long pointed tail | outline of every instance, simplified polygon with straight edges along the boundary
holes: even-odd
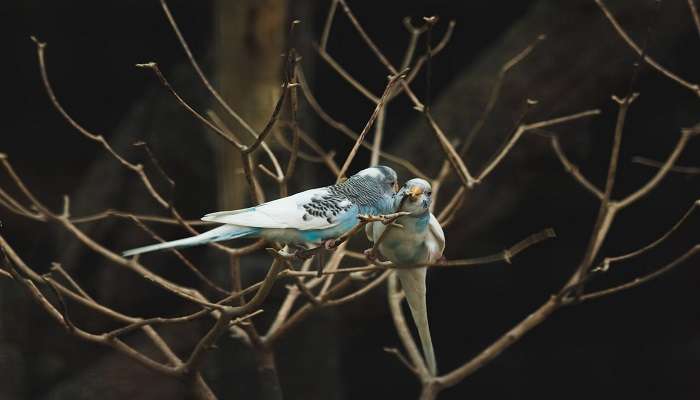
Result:
[[[396,271],[402,286],[414,320],[420,339],[425,359],[429,370],[433,375],[437,375],[437,366],[428,321],[426,299],[426,287],[425,280],[427,268],[414,268],[409,269],[397,269]]]
[[[187,247],[200,245],[208,243],[222,241],[242,237],[251,234],[254,230],[253,228],[231,225],[223,225],[195,236],[167,242],[131,249],[123,252],[122,255],[126,257],[165,249]]]

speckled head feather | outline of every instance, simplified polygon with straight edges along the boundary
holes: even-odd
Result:
[[[425,212],[429,209],[432,199],[432,193],[430,183],[423,179],[415,178],[406,182],[396,195],[395,200],[395,208],[417,214]]]
[[[397,173],[392,169],[385,166],[375,166],[360,171],[343,182],[332,186],[328,187],[329,192],[336,196],[347,198],[353,203],[362,206],[376,205],[384,199],[392,198],[396,192]],[[389,212],[385,210],[376,210],[382,212]]]

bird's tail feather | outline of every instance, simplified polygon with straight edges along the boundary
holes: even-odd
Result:
[[[428,321],[426,299],[426,285],[425,280],[427,268],[412,268],[408,269],[397,269],[396,272],[400,281],[412,314],[420,339],[424,355],[428,369],[433,375],[437,375],[437,366]]]
[[[200,245],[208,243],[221,241],[238,238],[250,234],[253,230],[252,228],[233,225],[223,225],[195,236],[172,241],[145,246],[124,251],[122,255],[126,257],[150,252],[173,248],[180,248]]]

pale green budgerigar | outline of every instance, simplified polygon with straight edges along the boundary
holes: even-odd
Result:
[[[429,210],[432,192],[430,184],[422,179],[415,178],[406,182],[394,198],[395,211],[403,211],[411,213],[400,217],[395,221],[404,228],[386,226],[382,223],[374,222],[366,226],[366,232],[370,241],[377,242],[385,230],[389,229],[381,240],[378,246],[379,253],[397,266],[396,272],[403,289],[419,334],[426,363],[431,374],[437,375],[437,366],[428,323],[426,300],[426,267],[408,268],[411,266],[433,263],[441,259],[445,244],[445,236],[439,223]]]

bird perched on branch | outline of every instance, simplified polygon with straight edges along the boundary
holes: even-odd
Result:
[[[396,171],[386,166],[376,166],[365,169],[350,177],[346,181],[330,186],[312,189],[252,207],[238,210],[217,212],[205,215],[202,220],[220,223],[224,225],[195,236],[133,249],[123,252],[124,257],[160,250],[193,246],[239,238],[256,238],[261,237],[271,241],[297,245],[316,245],[325,244],[351,230],[359,223],[358,216],[362,214],[374,215],[387,214],[394,209],[394,197],[398,188]]]
[[[429,210],[432,192],[430,184],[422,179],[415,178],[407,181],[394,198],[395,212],[403,211],[411,213],[400,217],[395,221],[401,227],[374,222],[367,225],[365,229],[369,240],[375,243],[375,247],[380,254],[397,266],[396,273],[400,281],[418,331],[428,369],[434,376],[438,372],[428,322],[426,300],[426,277],[427,267],[415,267],[435,262],[441,259],[445,244],[445,236],[439,223]],[[371,249],[367,254],[374,257]]]

